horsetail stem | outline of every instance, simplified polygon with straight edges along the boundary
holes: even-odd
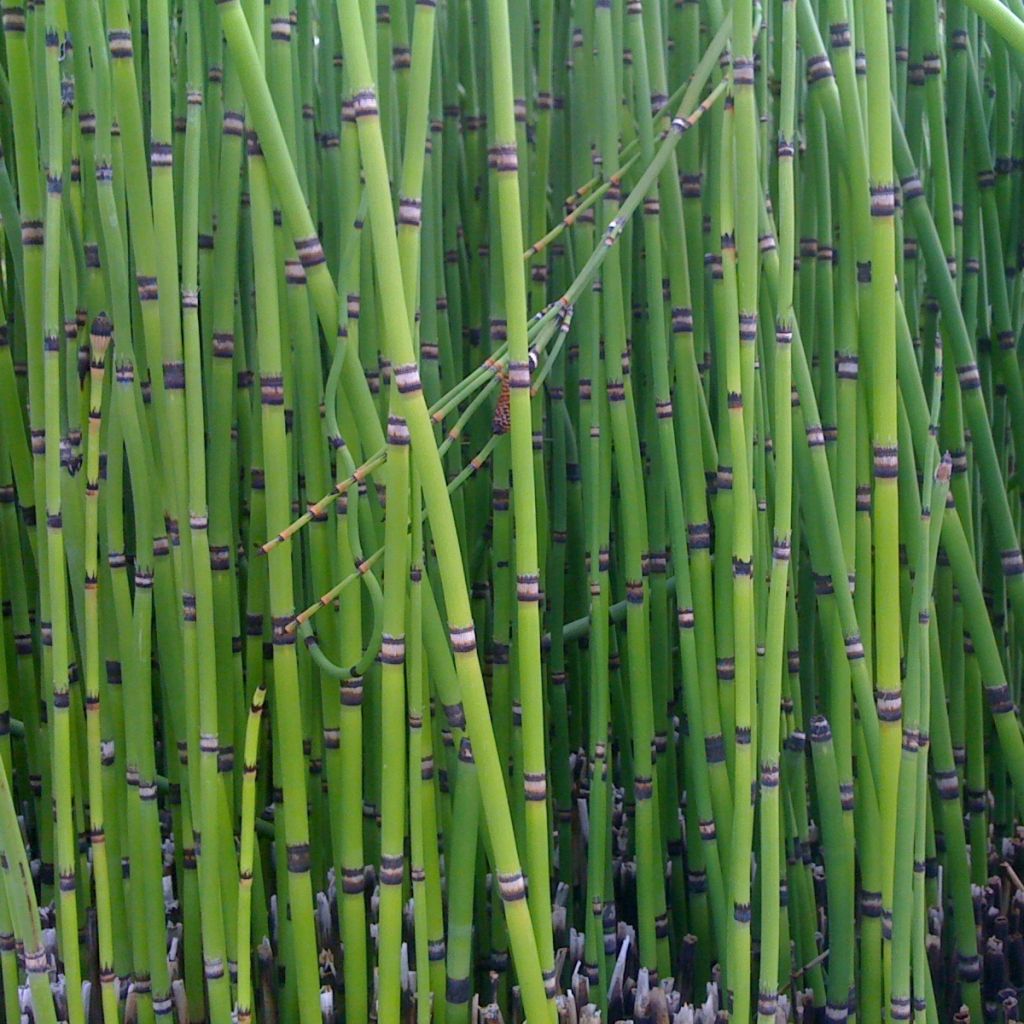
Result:
[[[4,0],[0,120],[0,976],[5,1015],[47,1020],[391,1022],[783,1020],[1016,1021],[1024,958],[1020,817],[1024,756],[1019,714],[1024,565],[1015,499],[1024,434],[1019,93],[1024,64],[1024,3],[954,2],[539,0],[535,3],[107,0],[25,5]]]

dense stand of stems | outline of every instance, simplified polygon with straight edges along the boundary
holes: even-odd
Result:
[[[479,0],[216,0],[55,0],[23,6],[4,0],[0,88],[0,976],[3,1020],[125,1021],[549,1022],[735,1020],[1016,1021],[1024,970],[1024,737],[1020,725],[1024,560],[1016,496],[1024,450],[1022,215],[1024,11],[1022,0],[692,0]]]

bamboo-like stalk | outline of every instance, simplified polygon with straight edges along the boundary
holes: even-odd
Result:
[[[772,563],[766,626],[765,683],[759,745],[761,801],[760,836],[763,861],[761,883],[762,928],[761,937],[762,952],[758,994],[758,1019],[763,1024],[773,1018],[777,1007],[779,952],[781,946],[780,867],[781,832],[780,783],[780,741],[783,659],[792,537],[793,468],[792,462],[791,365],[794,237],[795,229],[794,145],[795,109],[796,5],[788,0],[782,6],[782,73],[778,153],[780,223],[779,238],[781,272],[776,302],[780,315],[776,327],[776,350],[772,368],[774,413],[772,446],[775,457]]]
[[[242,795],[239,856],[238,945],[239,949],[247,949],[251,942],[251,903],[256,851],[255,844],[256,780],[258,768],[259,736],[267,688],[261,682],[253,693],[245,736],[243,752],[244,772]],[[252,957],[244,956],[239,959],[236,1011],[240,1021],[247,1022],[253,1017]]]
[[[312,913],[312,895],[309,868],[309,834],[304,792],[300,726],[294,715],[298,707],[298,677],[294,635],[286,629],[293,613],[292,580],[288,552],[283,550],[268,555],[274,669],[275,701],[285,800],[284,829],[292,939],[296,957],[299,1020],[309,1024],[316,1019],[319,1009]],[[263,451],[266,462],[267,525],[270,530],[279,529],[287,517],[288,501],[278,300],[268,176],[258,127],[251,135],[248,148],[257,311]],[[262,38],[260,12],[248,11],[257,27],[256,38]],[[235,15],[244,18],[240,9],[235,5]]]
[[[23,847],[15,805],[6,766],[0,764],[0,818],[2,822],[4,862],[3,870],[7,901],[12,910],[15,937],[21,945],[32,998],[33,1010],[44,1024],[56,1024],[57,1018],[48,977],[47,955],[39,922],[38,906],[29,863]]]
[[[108,316],[97,316],[90,328],[90,399],[88,433],[86,448],[86,525],[85,572],[86,624],[84,668],[90,835],[96,903],[100,982],[104,1022],[117,1021],[118,998],[114,968],[110,889],[111,879],[106,832],[101,753],[100,623],[98,558],[99,552],[99,490],[100,438],[106,374],[106,362],[111,340],[112,326]]]
[[[52,696],[48,703],[52,707],[56,859],[59,882],[59,929],[68,987],[68,1011],[71,1021],[84,1021],[78,927],[73,806],[70,670],[71,659],[62,494],[60,475],[61,418],[59,405],[60,383],[59,309],[63,200],[64,164],[58,58],[64,11],[59,6],[47,22],[45,70],[47,102],[45,106],[47,172],[43,248],[43,368],[46,399],[44,421],[46,519],[49,621],[41,624],[44,644],[49,647]]]
[[[523,707],[523,756],[522,781],[525,799],[525,862],[528,877],[534,880],[529,890],[529,902],[546,995],[552,1001],[557,991],[550,920],[551,908],[550,891],[546,880],[550,877],[548,803],[544,703],[540,654],[540,605],[542,585],[538,551],[536,482],[534,476],[529,354],[525,278],[519,254],[523,249],[518,147],[515,126],[508,4],[502,0],[492,0],[488,6],[495,126],[490,158],[494,173],[500,217],[500,243],[503,265],[503,290],[509,352],[508,363],[512,492],[515,533],[516,610],[516,655],[520,700]]]

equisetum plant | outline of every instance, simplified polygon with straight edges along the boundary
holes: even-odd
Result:
[[[458,1024],[1019,1022],[1024,975],[1024,740],[1018,708],[1024,668],[1024,367],[1024,0],[46,0],[0,0],[0,1020],[28,1024]]]

